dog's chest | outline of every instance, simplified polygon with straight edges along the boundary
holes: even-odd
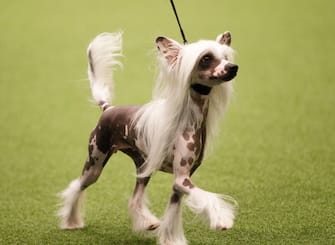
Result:
[[[172,152],[163,163],[160,170],[166,172],[173,173],[174,164],[176,168],[180,166],[183,167],[188,167],[191,169],[200,165],[201,161],[202,161],[205,143],[206,137],[205,127],[204,126],[197,128],[193,128],[191,127],[186,129],[182,134],[178,136],[174,145]]]

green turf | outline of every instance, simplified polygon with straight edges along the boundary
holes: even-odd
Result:
[[[211,232],[185,208],[184,221],[186,235],[191,244],[335,244],[335,132],[335,82],[334,78],[335,36],[335,2],[331,0],[284,1],[227,1],[221,0],[199,1],[177,0],[176,4],[189,41],[212,38],[226,30],[231,31],[240,69],[235,85],[235,97],[223,125],[216,150],[203,164],[193,178],[195,183],[207,190],[232,195],[239,203],[239,213],[234,228],[226,232]],[[132,233],[127,212],[127,203],[134,185],[134,167],[129,159],[119,153],[110,161],[98,183],[89,189],[86,210],[86,229],[75,231],[60,231],[55,216],[57,199],[55,195],[80,173],[86,156],[87,138],[99,115],[99,110],[89,103],[90,94],[86,73],[86,46],[97,33],[124,29],[124,69],[116,74],[116,104],[137,104],[149,101],[155,72],[153,49],[155,36],[164,35],[181,40],[168,0],[160,1],[86,1],[44,1],[40,0],[22,1],[13,0],[0,2],[0,133],[0,244],[155,244],[155,240]],[[162,216],[171,188],[172,176],[158,173],[149,185],[149,194],[154,211]]]

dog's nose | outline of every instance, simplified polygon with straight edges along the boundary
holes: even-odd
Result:
[[[231,80],[237,75],[238,67],[236,64],[231,63],[227,63],[223,65],[221,65],[221,64],[216,67],[212,77],[210,78],[213,79],[218,79],[221,81],[229,81]]]
[[[231,73],[236,74],[238,70],[238,65],[230,63],[229,63],[225,65],[225,70],[229,73]]]

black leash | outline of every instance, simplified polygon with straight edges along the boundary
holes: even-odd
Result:
[[[183,43],[186,44],[187,44],[187,41],[183,30],[181,26],[180,21],[178,17],[178,16],[173,0],[170,0],[175,16],[177,20],[178,25],[183,39]]]

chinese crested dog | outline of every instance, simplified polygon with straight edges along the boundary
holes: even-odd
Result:
[[[156,230],[159,244],[187,244],[182,225],[182,197],[186,196],[185,203],[194,213],[203,217],[208,222],[211,229],[224,230],[232,228],[234,220],[234,201],[229,197],[205,191],[194,184],[190,178],[203,160],[205,148],[212,143],[213,136],[217,133],[218,123],[226,108],[232,91],[232,80],[237,74],[238,66],[233,63],[233,50],[230,46],[232,37],[228,31],[217,37],[216,41],[200,41],[190,44],[182,45],[172,39],[161,37],[156,38],[160,68],[152,101],[142,106],[110,106],[113,89],[113,70],[116,66],[121,65],[118,59],[121,54],[122,33],[104,33],[97,36],[90,44],[88,48],[88,72],[93,98],[103,111],[99,121],[89,138],[88,156],[80,177],[71,182],[69,186],[60,194],[63,202],[58,214],[61,219],[61,229],[76,229],[84,226],[81,209],[85,189],[96,182],[109,158],[119,150],[134,160],[137,172],[135,189],[129,203],[129,210],[134,231]],[[145,189],[153,173],[159,170],[173,174],[172,194],[170,198],[164,215],[160,220],[151,213],[148,207],[145,193]]]

